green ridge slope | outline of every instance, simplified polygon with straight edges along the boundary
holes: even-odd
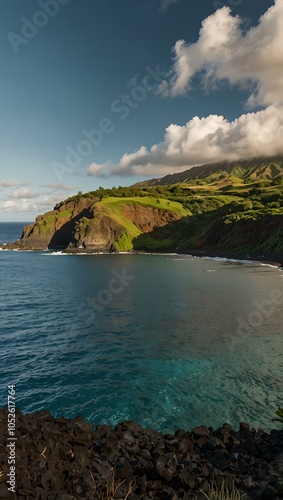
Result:
[[[38,217],[35,224],[26,228],[19,244],[21,248],[39,248],[43,246],[51,248],[66,248],[70,251],[128,251],[135,250],[200,251],[207,252],[245,254],[283,258],[283,160],[278,158],[237,162],[226,162],[198,167],[162,178],[140,183],[133,186],[108,189],[100,188],[85,194],[80,193],[56,205],[54,211]]]

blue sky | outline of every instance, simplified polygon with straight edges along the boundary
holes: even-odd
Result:
[[[282,52],[282,0],[239,0],[190,2],[186,0],[88,0],[36,0],[1,2],[0,54],[2,65],[0,84],[1,121],[0,126],[1,156],[0,191],[0,221],[28,221],[53,207],[56,202],[79,191],[89,191],[101,186],[128,185],[146,178],[155,177],[219,159],[232,159],[262,153],[262,143],[268,153],[278,153],[273,131],[281,121],[281,102],[282,74],[278,75]],[[258,47],[261,55],[254,65],[246,63]],[[269,71],[277,73],[272,89],[265,78]],[[266,58],[261,42],[264,37],[271,56]],[[261,143],[250,141],[254,131]],[[241,47],[241,52],[235,57],[235,47]],[[211,139],[206,151],[204,145]],[[238,146],[235,150],[235,136]]]

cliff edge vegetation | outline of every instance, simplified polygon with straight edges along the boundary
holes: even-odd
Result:
[[[19,249],[62,249],[70,252],[131,251],[139,250],[152,251],[168,251],[201,252],[222,255],[226,254],[245,255],[275,259],[282,259],[283,249],[283,159],[277,158],[235,162],[226,162],[198,167],[162,178],[142,182],[133,186],[108,189],[101,188],[84,194],[80,193],[57,204],[53,210],[37,217],[35,223],[24,228],[22,236],[15,244]]]

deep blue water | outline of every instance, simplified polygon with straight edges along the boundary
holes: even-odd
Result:
[[[272,418],[278,406],[283,406],[283,348],[282,335],[283,271],[256,263],[227,262],[173,255],[65,255],[60,253],[0,251],[1,286],[0,291],[0,338],[1,342],[0,377],[1,383],[0,406],[7,404],[7,384],[15,384],[17,389],[17,405],[26,412],[48,409],[56,416],[73,417],[80,413],[95,424],[106,423],[113,425],[123,420],[132,419],[144,425],[167,432],[202,424],[216,427],[227,421],[236,427],[244,419],[256,427],[275,428]],[[10,241],[18,239],[23,225],[9,227],[0,223],[0,241],[4,241],[3,234],[10,235]],[[273,299],[273,305],[263,302]]]
[[[0,243],[4,243],[13,242],[20,238],[22,233],[23,227],[26,225],[30,224],[32,222],[18,222],[6,223],[0,222]]]

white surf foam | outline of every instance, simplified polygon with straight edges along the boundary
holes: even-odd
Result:
[[[55,252],[49,252],[45,251],[45,253],[41,253],[41,255],[48,256],[55,256],[68,255],[68,254],[61,251]]]
[[[260,263],[261,266],[267,267],[280,269],[279,264],[278,266],[273,264],[265,263]]]

